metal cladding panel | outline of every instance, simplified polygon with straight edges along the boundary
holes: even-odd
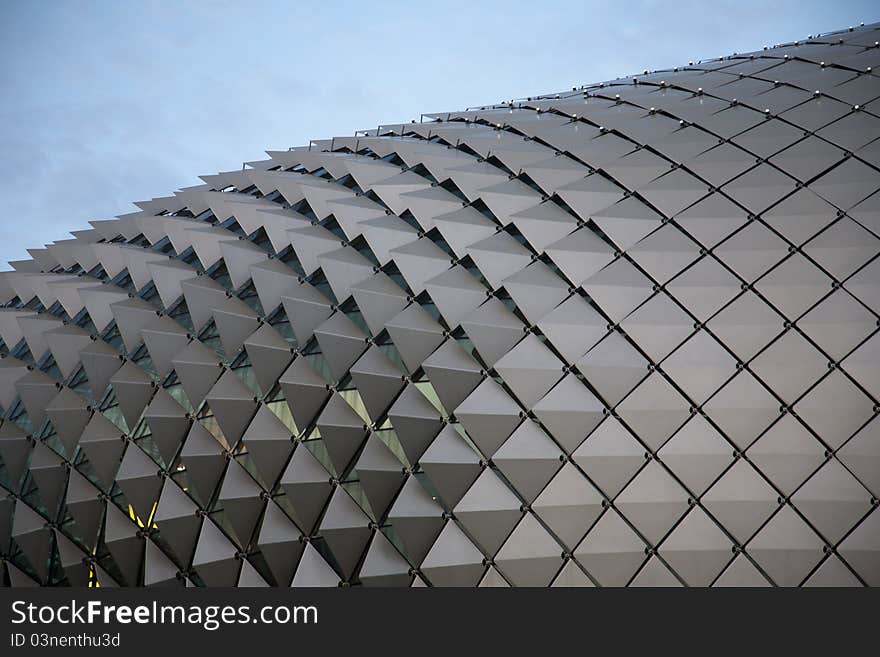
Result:
[[[204,182],[38,250],[0,275],[0,557],[0,580],[12,585],[381,586],[870,586],[880,584],[880,90],[880,27],[861,26],[763,50],[459,112],[438,113],[269,155],[239,171],[203,176]]]

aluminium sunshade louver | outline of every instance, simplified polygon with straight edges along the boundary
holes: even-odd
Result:
[[[880,28],[867,26],[681,67],[458,112],[446,112],[283,151],[236,171],[204,176],[204,182],[41,248],[0,275],[0,579],[10,585],[401,586],[880,585],[880,94]]]

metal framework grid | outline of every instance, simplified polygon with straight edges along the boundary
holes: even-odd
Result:
[[[0,276],[0,460],[0,581],[13,585],[463,586],[880,585],[880,192],[880,28],[869,25],[669,70],[393,125],[278,152],[236,171],[203,176],[204,184],[138,204],[139,209],[38,249]]]

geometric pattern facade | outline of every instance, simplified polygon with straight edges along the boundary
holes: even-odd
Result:
[[[283,151],[162,198],[36,250],[0,276],[0,578],[6,585],[143,586],[849,586],[880,586],[880,27],[861,26],[744,54],[459,112],[446,112]]]

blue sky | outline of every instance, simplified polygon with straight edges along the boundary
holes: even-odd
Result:
[[[865,22],[880,21],[880,8],[874,2],[783,0],[773,1],[555,1],[381,2],[220,1],[174,2],[170,1],[0,0],[0,199],[0,270],[7,261],[27,257],[25,249],[67,237],[67,231],[88,227],[87,222],[135,210],[130,201],[166,195],[183,186],[199,184],[198,175],[239,168],[244,160],[260,159],[265,149],[278,149],[419,116],[423,112],[444,111],[562,89],[650,69],[665,68]]]

